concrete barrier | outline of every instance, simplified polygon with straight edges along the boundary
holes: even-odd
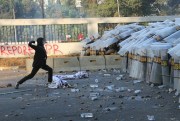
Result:
[[[27,72],[31,72],[32,68],[33,59],[26,59],[26,68]],[[53,67],[53,58],[48,58],[47,61],[47,65],[49,65],[52,69]],[[45,71],[42,69],[41,69],[37,72],[43,73],[41,72],[47,72]]]
[[[117,68],[121,68],[121,59],[120,55],[105,55],[105,63],[106,61],[105,65],[106,69]]]
[[[105,61],[104,56],[83,56],[81,57],[80,58],[80,66],[81,70],[92,70],[101,69],[105,69]]]
[[[80,69],[79,62],[77,58],[78,57],[62,57],[60,58],[54,58],[54,64],[53,68],[54,72],[65,71],[76,71],[74,70],[79,71]]]
[[[117,68],[121,68],[120,61],[121,61],[121,57],[118,55],[108,55],[104,56],[91,56],[73,57],[68,57],[52,58],[48,58],[47,61],[47,65],[48,65],[53,68],[54,73],[55,72],[64,71],[72,71],[89,70],[106,69]],[[31,72],[32,68],[33,59],[26,59],[26,70],[29,72]],[[45,71],[41,69],[37,72],[45,72]]]

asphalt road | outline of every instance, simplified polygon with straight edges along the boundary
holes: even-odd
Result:
[[[106,71],[101,70],[99,71],[89,71],[89,78],[82,79],[66,80],[77,89],[80,91],[76,92],[72,92],[72,88],[67,88],[51,89],[46,87],[45,84],[47,81],[47,74],[40,74],[36,75],[33,79],[29,80],[22,85],[20,87],[18,90],[14,89],[14,84],[22,77],[27,73],[23,71],[8,72],[13,74],[9,77],[7,72],[6,77],[1,74],[0,84],[5,85],[9,83],[12,84],[12,87],[0,88],[0,121],[148,121],[152,120],[159,121],[180,121],[179,97],[175,96],[175,92],[169,87],[165,87],[161,88],[157,87],[153,87],[149,85],[144,82],[134,82],[135,79],[129,78],[128,74],[122,73],[116,70],[112,70]],[[90,113],[89,117],[83,117],[82,113]],[[118,75],[123,75],[124,78],[119,80],[120,76]],[[67,74],[65,73],[57,73],[60,74]],[[75,74],[73,72],[68,74]],[[11,76],[15,74],[12,78]]]

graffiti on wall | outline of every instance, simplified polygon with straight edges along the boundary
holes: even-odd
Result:
[[[0,48],[0,56],[1,58],[14,57],[32,57],[34,54],[34,50],[30,47],[27,45],[1,45]],[[80,52],[81,48],[80,46],[79,48],[79,44],[62,43],[48,43],[50,44],[45,44],[44,46],[47,52],[48,57],[49,56],[54,55],[65,55],[76,52]]]

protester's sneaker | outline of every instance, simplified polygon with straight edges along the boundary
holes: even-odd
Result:
[[[15,89],[19,89],[19,83],[17,83],[15,87]]]

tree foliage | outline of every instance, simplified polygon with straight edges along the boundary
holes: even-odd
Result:
[[[49,3],[44,6],[45,10],[45,17],[50,18],[68,18],[89,17],[115,17],[121,15],[119,16],[126,17],[137,16],[162,15],[179,15],[180,11],[180,0],[81,0],[82,7],[76,7],[76,0],[47,0],[48,2]],[[42,7],[41,3],[46,0],[0,0],[0,19],[17,18],[42,18]],[[118,7],[119,9],[119,14],[118,11]]]
[[[53,3],[53,1],[49,1],[46,7],[46,17],[49,18],[61,18],[62,16],[62,12],[61,5],[58,1],[56,4],[55,0]]]
[[[10,0],[0,0],[0,19],[4,19],[5,18],[10,19],[8,18],[12,19],[13,17],[12,5],[12,1]]]
[[[41,11],[40,13],[41,9],[40,6],[35,2],[34,1],[26,0],[16,0],[18,1],[14,1],[15,7],[15,14],[16,18],[41,18],[42,16]]]

